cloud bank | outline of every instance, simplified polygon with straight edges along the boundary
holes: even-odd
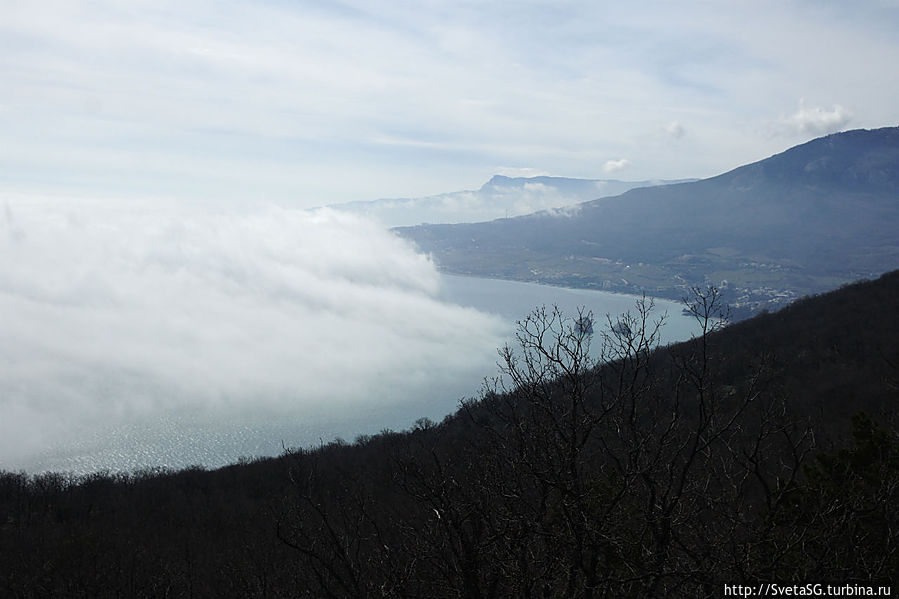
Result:
[[[441,280],[432,263],[397,237],[361,217],[324,210],[312,212],[268,208],[239,213],[149,205],[77,202],[20,196],[6,199],[0,215],[0,412],[0,467],[15,467],[19,459],[65,441],[98,423],[133,423],[174,410],[238,414],[255,410],[318,411],[359,410],[367,406],[417,400],[442,384],[454,389],[464,379],[468,393],[475,392],[482,369],[494,365],[496,348],[508,332],[498,319],[436,300]]]
[[[600,197],[603,193],[597,188],[586,190],[568,191],[540,183],[528,183],[523,185],[493,186],[488,189],[459,191],[420,198],[385,199],[368,202],[356,202],[332,206],[336,210],[357,213],[376,219],[386,227],[409,226],[424,223],[432,224],[488,221],[500,218],[509,218],[544,210],[557,209]]]
[[[630,181],[562,178],[548,176],[520,177],[512,178],[502,175],[496,175],[478,190],[466,190],[418,198],[387,199],[332,205],[332,209],[366,216],[375,219],[387,227],[445,223],[475,222],[514,217],[540,211],[551,211],[557,214],[573,214],[581,202],[618,195],[636,187],[666,184],[665,180]]]

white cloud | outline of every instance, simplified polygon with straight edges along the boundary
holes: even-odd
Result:
[[[513,178],[523,177],[526,178],[542,176],[551,176],[548,171],[530,167],[498,167],[493,171],[497,174]]]
[[[632,164],[628,159],[610,159],[604,163],[603,167],[603,171],[607,173],[612,173],[620,171],[626,168]]]
[[[286,410],[299,419],[305,411],[336,411],[417,400],[439,388],[458,390],[461,380],[468,388],[458,393],[474,393],[485,365],[489,371],[507,326],[481,313],[437,301],[441,281],[431,261],[374,223],[356,216],[328,211],[303,212],[272,208],[241,213],[178,209],[158,204],[141,206],[47,200],[22,197],[8,198],[0,219],[11,234],[0,234],[0,376],[0,467],[15,467],[17,460],[61,440],[73,442],[73,431],[101,422],[133,422],[177,410],[246,413],[262,410]]]
[[[845,128],[852,118],[851,113],[840,105],[835,105],[829,110],[819,107],[812,107],[806,106],[804,99],[800,99],[798,111],[787,117],[783,117],[779,123],[791,132],[803,134],[822,135],[837,132]]]
[[[679,121],[673,121],[664,126],[664,130],[665,134],[672,138],[677,139],[683,138],[686,132],[684,128]]]

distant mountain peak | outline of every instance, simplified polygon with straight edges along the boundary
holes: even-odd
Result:
[[[543,176],[521,177],[512,177],[496,174],[479,189],[482,191],[487,191],[499,187],[519,187],[529,183],[541,183],[546,184],[563,183],[561,184],[575,182],[580,185],[587,185],[592,183],[596,180],[588,179],[573,179],[562,177]]]
[[[508,182],[512,180],[512,178],[504,175],[496,174],[486,183],[482,187],[497,185],[502,184]]]
[[[580,194],[593,192],[596,198],[617,195],[631,189],[639,187],[647,187],[695,181],[697,179],[689,179],[667,180],[657,179],[638,181],[626,181],[615,179],[583,179],[555,176],[542,175],[529,177],[512,177],[496,174],[478,190],[484,193],[498,189],[522,188],[528,185],[543,185],[555,188],[559,190]]]

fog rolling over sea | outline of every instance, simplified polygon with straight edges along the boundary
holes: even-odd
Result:
[[[557,303],[569,311],[584,303],[598,314],[630,309],[635,298],[514,283],[440,276],[432,262],[407,243],[365,218],[326,210],[312,212],[271,207],[226,211],[134,202],[119,204],[18,196],[6,199],[0,219],[0,409],[0,468],[83,472],[151,467],[220,466],[244,456],[275,455],[285,446],[309,445],[387,428],[407,428],[419,417],[438,419],[456,408],[459,398],[476,394],[483,377],[496,374],[496,349],[512,336],[515,320],[540,303]],[[672,339],[690,335],[676,304],[667,302]]]

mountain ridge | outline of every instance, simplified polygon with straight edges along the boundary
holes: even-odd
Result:
[[[395,229],[434,257],[440,267],[449,272],[654,295],[679,299],[692,285],[714,283],[726,288],[731,302],[741,316],[776,307],[803,295],[824,291],[853,280],[873,277],[899,265],[899,127],[845,132],[816,139],[770,157],[704,180],[630,190],[618,196],[581,203],[564,214],[536,213],[516,218],[464,225],[437,225]]]

